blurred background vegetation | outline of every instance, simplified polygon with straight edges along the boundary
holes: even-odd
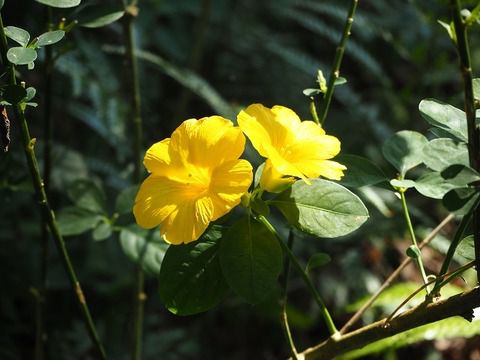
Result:
[[[314,87],[318,68],[328,75],[341,34],[349,0],[276,0],[140,0],[135,29],[139,61],[144,129],[143,149],[168,136],[185,119],[220,114],[234,120],[238,109],[255,102],[290,106],[305,119],[309,119],[309,100],[301,90]],[[325,130],[341,139],[343,153],[362,155],[379,164],[391,178],[396,174],[382,158],[380,147],[385,138],[404,128],[427,133],[428,127],[417,111],[420,100],[430,96],[462,108],[461,82],[456,53],[445,30],[436,21],[449,19],[447,2],[430,0],[361,0],[340,73],[349,82],[337,88]],[[74,27],[54,49],[53,106],[52,117],[54,122],[53,169],[50,186],[52,205],[57,211],[73,205],[79,180],[101,189],[106,213],[113,216],[118,194],[130,186],[133,169],[131,112],[123,51],[125,42],[121,20],[99,29]],[[9,152],[0,156],[0,359],[31,359],[34,339],[34,291],[39,282],[41,221],[22,150],[18,125],[12,117],[12,144]],[[158,301],[156,277],[148,275],[143,359],[279,359],[289,356],[278,319],[278,305],[274,302],[254,306],[243,303],[232,294],[216,309],[193,317],[175,317]],[[334,240],[320,240],[299,235],[293,250],[306,258],[316,251],[330,254],[332,261],[313,275],[338,324],[345,323],[357,300],[373,292],[401,261],[409,242],[398,202],[393,193],[381,188],[355,189],[368,206],[372,218],[354,235]],[[133,250],[119,240],[118,231],[93,231],[65,237],[104,344],[111,359],[128,359],[132,324],[133,264],[129,259]],[[91,359],[96,358],[54,246],[48,250],[47,359]],[[290,321],[299,350],[312,345],[328,336],[316,307],[299,278],[293,273],[290,284]],[[396,350],[393,343],[371,358],[386,359],[479,359],[480,338],[449,340],[439,339]],[[2,12],[5,25],[15,25],[36,34],[46,31],[45,7],[30,0],[7,0]],[[32,136],[37,138],[37,154],[42,161],[42,151],[45,72],[43,66],[45,55],[41,50],[34,70],[19,69],[20,79],[37,89],[38,108],[27,110]],[[408,194],[418,233],[427,233],[447,214],[438,201],[426,200],[412,190]],[[424,254],[427,268],[437,272],[453,229],[452,223]],[[365,315],[364,320],[369,322],[391,311],[391,303],[406,297],[413,288],[408,285]],[[480,67],[480,38],[476,27],[470,34],[474,71]],[[76,18],[75,9],[53,10],[54,24],[64,17],[69,21]],[[419,281],[413,266],[402,275],[402,281]],[[123,214],[118,220],[119,225],[133,223],[132,214]],[[63,211],[64,227],[70,214]]]

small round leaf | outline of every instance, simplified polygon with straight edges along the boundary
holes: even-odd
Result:
[[[8,50],[7,54],[7,58],[12,64],[19,65],[26,65],[32,63],[36,60],[37,56],[37,53],[34,49],[30,48],[18,47],[13,47]]]

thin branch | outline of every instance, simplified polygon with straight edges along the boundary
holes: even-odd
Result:
[[[473,80],[469,46],[467,36],[467,27],[462,18],[460,0],[450,0],[450,4],[456,36],[456,42],[460,63],[460,67],[464,85],[464,105],[466,116],[468,135],[468,146],[470,167],[480,172],[480,130],[476,123],[476,113],[474,96],[473,91]],[[474,237],[477,278],[480,282],[480,209],[477,205],[473,215],[473,233]]]
[[[323,99],[322,106],[320,113],[320,124],[324,125],[329,109],[334,90],[336,80],[340,77],[340,68],[346,46],[347,39],[351,36],[351,30],[354,19],[355,12],[358,4],[358,0],[352,0],[344,28],[341,40],[336,50],[333,67],[332,68],[329,79],[326,93]]]
[[[43,181],[41,176],[37,159],[34,151],[35,139],[31,138],[28,126],[23,109],[18,104],[13,106],[14,113],[17,120],[21,127],[21,131],[23,144],[28,166],[37,198],[38,202],[41,207],[42,215],[46,221],[51,233],[67,274],[78,303],[81,309],[83,317],[88,333],[96,348],[101,359],[106,359],[106,355],[99,338],[81,287],[72,264],[63,238],[59,230],[54,213],[49,204]],[[3,65],[9,77],[9,81],[12,86],[17,84],[14,65],[10,64],[6,56],[8,48],[2,17],[0,14],[0,54]]]
[[[336,340],[331,338],[314,347],[310,348],[299,354],[307,360],[323,360],[321,359],[329,360],[347,352],[364,346],[368,344],[420,326],[428,324],[454,316],[461,316],[467,319],[471,320],[473,313],[473,309],[480,306],[480,288],[478,287],[471,290],[438,302],[423,303],[412,309],[404,312],[394,319],[386,326],[385,319],[376,322],[349,333]]]
[[[396,270],[392,272],[382,285],[370,298],[350,319],[340,330],[340,333],[343,334],[362,317],[366,310],[371,307],[371,306],[384,290],[390,286],[391,284],[398,276],[403,270],[403,269],[411,263],[412,259],[413,258],[407,257],[397,268]],[[454,214],[450,214],[442,220],[438,226],[431,231],[419,245],[420,250],[429,243],[454,217]]]

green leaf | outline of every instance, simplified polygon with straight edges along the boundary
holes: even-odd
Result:
[[[98,241],[104,240],[110,237],[112,233],[112,226],[108,219],[104,218],[104,221],[100,222],[94,229],[92,234],[93,240]]]
[[[58,42],[65,37],[65,32],[62,30],[54,30],[56,31],[51,31],[44,33],[39,36],[38,35],[38,39],[36,43],[36,47],[40,47],[54,44]]]
[[[442,171],[441,172],[441,176],[448,182],[457,186],[458,187],[462,187],[467,185],[473,182],[480,180],[480,174],[476,171],[468,166],[462,165],[452,165]]]
[[[25,88],[19,85],[8,85],[5,89],[3,93],[3,98],[10,103],[10,104],[15,105],[22,101],[27,95],[27,92]]]
[[[448,182],[443,178],[439,172],[431,172],[423,175],[415,181],[415,187],[418,192],[427,197],[438,199],[442,199],[450,190],[459,187],[455,185]]]
[[[13,26],[8,26],[4,28],[5,34],[7,37],[13,40],[25,48],[28,44],[30,40],[30,34],[25,30],[24,29]]]
[[[457,254],[470,261],[475,259],[475,251],[474,236],[470,235],[461,240],[456,250]]]
[[[480,321],[476,320],[471,323],[459,316],[449,318],[433,323],[421,326],[376,342],[371,343],[360,349],[349,352],[341,357],[343,359],[356,359],[364,356],[398,348],[424,341],[447,339],[454,338],[469,338],[480,334]]]
[[[475,78],[474,80],[473,78],[472,84],[474,96],[475,99],[480,100],[480,78]]]
[[[294,225],[301,230],[319,237],[332,238],[349,234],[361,226],[369,217],[367,208],[358,197],[347,189],[336,183],[320,179],[313,179],[310,186],[303,181],[298,181],[288,190],[280,194],[274,199],[269,202],[279,208],[290,224]]]
[[[58,8],[68,8],[78,6],[81,2],[81,0],[34,0],[42,4],[53,7]]]
[[[420,102],[419,107],[420,112],[424,119],[432,125],[437,127],[447,132],[464,142],[468,142],[466,115],[463,111],[452,106],[434,99],[425,99]]]
[[[57,218],[59,229],[62,235],[67,236],[80,234],[90,230],[96,227],[97,225],[104,217],[100,215],[81,208],[75,207],[67,207],[58,212]]]
[[[2,9],[4,4],[4,0],[0,0],[0,11]]]
[[[168,247],[168,244],[160,238],[158,229],[157,229],[152,237],[148,230],[139,228],[137,225],[131,225],[121,230],[120,235],[120,244],[123,251],[130,260],[137,264],[141,261],[142,269],[148,274],[154,276],[158,276],[162,262]]]
[[[368,159],[359,156],[346,154],[341,154],[334,159],[347,167],[344,177],[340,181],[341,184],[348,187],[359,187],[377,184],[388,180],[380,168],[379,168],[372,162]]]
[[[34,98],[36,94],[36,89],[33,87],[29,87],[27,88],[26,89],[26,94],[25,101],[28,102]]]
[[[91,212],[103,214],[106,213],[106,209],[105,204],[106,200],[104,192],[94,183],[91,181],[82,179],[77,181],[73,182],[68,190],[68,194],[71,200],[75,203],[77,207],[91,211]]]
[[[429,142],[423,149],[423,157],[422,159],[426,166],[435,171],[440,171],[449,166],[455,164],[469,165],[468,152],[468,148],[466,144],[462,142],[457,142],[451,139],[445,138],[441,138],[439,139],[435,139]]]
[[[469,213],[473,206],[477,203],[477,199],[480,197],[480,193],[473,188],[457,188],[450,191],[443,197],[442,202],[445,207],[450,211],[458,215],[465,215]]]
[[[115,211],[120,214],[131,213],[134,205],[136,195],[138,191],[139,185],[133,185],[126,188],[119,193],[116,199],[115,207]]]
[[[271,290],[276,287],[278,283],[277,280],[282,268],[282,252],[281,248],[273,234],[262,224],[251,218],[247,217],[234,224],[225,234],[222,239],[219,252],[221,268],[226,280],[232,289],[242,297],[251,303],[258,303],[265,299]]]
[[[306,271],[308,274],[312,270],[316,268],[321,267],[327,264],[331,261],[331,257],[328,254],[324,253],[317,253],[310,257],[306,267]]]
[[[400,173],[403,178],[407,171],[422,163],[422,159],[423,147],[428,144],[428,140],[421,133],[406,130],[398,132],[386,141],[383,145],[382,150],[384,156]]]
[[[96,28],[105,26],[110,24],[118,20],[123,17],[124,13],[124,8],[122,4],[118,3],[119,4],[110,4],[94,5],[88,6],[82,9],[79,14],[77,18],[79,25],[84,27],[91,28]]]
[[[319,89],[311,88],[307,88],[303,90],[303,94],[308,97],[313,97],[322,93]]]
[[[347,79],[343,77],[337,77],[339,78],[335,79],[334,84],[336,86],[342,85],[346,83],[347,83]]]
[[[159,290],[160,298],[168,310],[177,315],[190,315],[206,311],[215,306],[223,300],[228,291],[228,287],[222,275],[218,257],[219,243],[222,233],[218,227],[213,227],[198,240],[188,244],[170,246],[166,253],[161,267],[159,279]]]
[[[390,181],[391,186],[397,189],[399,188],[406,189],[411,188],[415,186],[415,181],[406,179],[403,180],[393,179]]]
[[[12,64],[19,65],[26,65],[31,63],[36,60],[37,56],[37,52],[34,49],[21,47],[13,47],[8,50],[7,54],[7,58]]]
[[[250,201],[250,205],[253,210],[257,213],[264,216],[268,216],[270,212],[269,208],[265,201],[258,197]]]

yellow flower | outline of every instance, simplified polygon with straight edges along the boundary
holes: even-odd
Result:
[[[240,129],[233,126],[232,122],[219,116],[213,116],[198,120],[194,119],[186,120],[173,132],[172,136],[155,144],[148,149],[144,159],[144,164],[150,174],[142,184],[136,197],[133,212],[137,222],[141,227],[150,228],[160,225],[160,233],[166,241],[172,244],[188,243],[199,238],[211,222],[223,216],[240,203],[241,197],[248,189],[252,181],[252,166],[247,160],[238,160],[245,148],[245,138]]]
[[[302,178],[308,183],[308,179],[321,176],[329,179],[340,180],[346,167],[334,161],[328,160],[340,153],[340,141],[334,136],[326,135],[324,130],[318,125],[311,121],[301,121],[297,114],[288,108],[281,106],[275,106],[270,109],[260,104],[254,104],[241,111],[237,119],[240,127],[250,140],[257,151],[267,160],[261,181],[261,186],[269,191],[275,192],[294,180],[290,177]]]

